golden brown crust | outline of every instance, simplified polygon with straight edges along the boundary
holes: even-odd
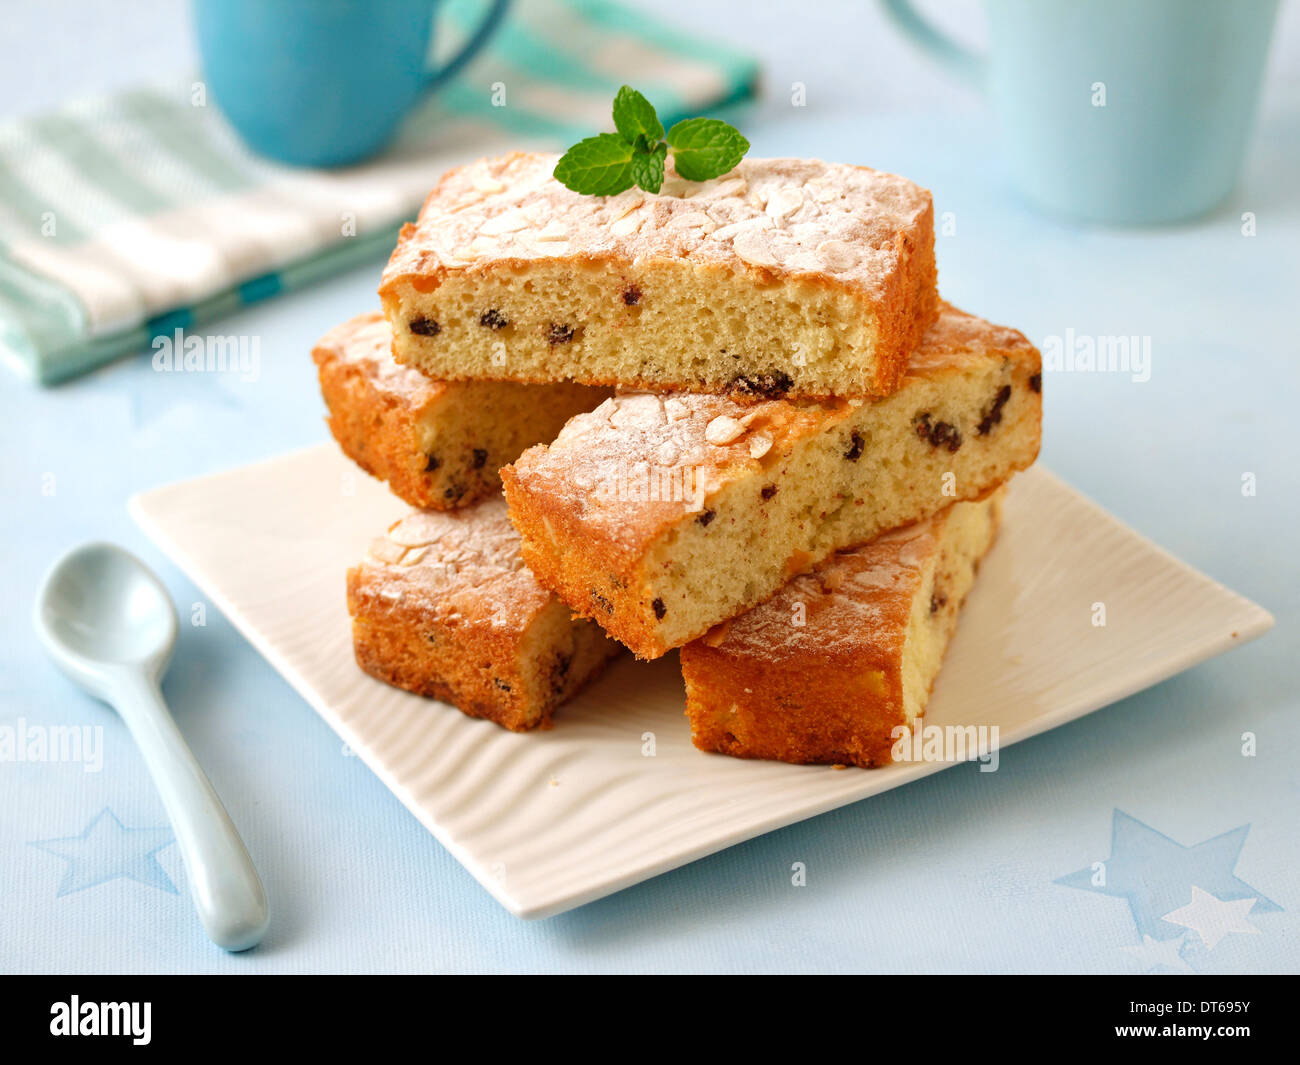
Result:
[[[763,385],[764,394],[824,398],[834,395],[888,394],[937,309],[933,208],[929,192],[900,177],[862,167],[795,159],[747,159],[727,175],[709,182],[687,183],[670,171],[658,195],[636,189],[611,197],[579,196],[551,177],[556,156],[518,152],[449,170],[426,199],[417,223],[403,227],[378,291],[394,327],[397,358],[445,379],[480,378],[536,382],[565,378],[600,386],[715,391],[778,371],[784,382]],[[514,337],[504,360],[466,366],[451,355],[461,335],[438,307],[439,291],[450,279],[472,281],[502,291],[543,263],[550,268],[595,269],[598,277],[624,282],[610,289],[611,298],[629,286],[651,290],[655,277],[686,267],[725,299],[725,282],[776,290],[782,285],[797,303],[842,297],[849,303],[824,305],[855,325],[871,321],[871,333],[843,340],[829,369],[790,360],[775,366],[769,357],[732,348],[727,378],[702,370],[697,360],[675,368],[667,351],[643,368],[602,373],[597,360],[585,361],[577,344],[539,362],[520,355],[522,345],[543,343],[540,334]],[[420,295],[426,296],[438,327],[433,335],[412,335],[407,319]],[[656,334],[650,331],[636,342],[653,345]]]
[[[898,726],[913,726],[935,677],[928,676],[919,708],[909,709],[904,694],[907,641],[919,598],[926,624],[935,626],[941,659],[980,559],[990,546],[999,518],[1003,490],[997,489],[980,501],[955,504],[932,518],[885,535],[867,545],[831,556],[815,569],[792,580],[765,603],[682,648],[681,657],[693,742],[697,748],[736,757],[869,768],[889,764]],[[963,520],[975,523],[971,559],[954,555],[947,526],[959,511]],[[958,596],[944,593],[951,588],[964,589]]]
[[[1041,401],[1034,385],[1042,365],[1037,350],[1017,331],[992,324],[945,305],[893,396],[875,400],[798,401],[770,400],[746,406],[721,395],[623,395],[571,420],[553,443],[532,448],[501,472],[512,520],[523,538],[522,555],[541,583],[565,600],[580,616],[592,618],[641,657],[655,658],[704,629],[670,643],[663,631],[662,573],[650,561],[670,557],[673,540],[712,510],[730,490],[787,483],[796,449],[811,440],[849,437],[849,426],[859,426],[867,439],[876,409],[892,421],[912,417],[913,395],[941,399],[951,380],[973,371],[1003,374],[1011,394],[1007,427],[987,435],[978,433],[979,409],[965,426],[964,448],[943,468],[960,470],[955,499],[976,498],[1014,471],[1035,461],[1041,430]],[[924,506],[872,531],[920,519],[955,498],[936,481],[927,492]],[[889,502],[852,489],[846,497],[824,499],[827,509],[853,506],[867,517]],[[844,542],[813,555],[807,544],[793,544],[784,573],[791,576]],[[873,462],[865,461],[850,468],[849,477],[872,475]],[[774,591],[775,585],[734,606],[733,614]],[[827,516],[813,512],[803,524],[812,527]],[[785,536],[782,525],[771,525],[771,537]],[[926,445],[922,452],[949,455]],[[1015,440],[1002,443],[1012,426]],[[727,529],[721,518],[713,530]]]
[[[487,718],[514,732],[547,725],[555,708],[587,684],[619,648],[588,622],[570,619],[567,609],[539,585],[518,558],[518,539],[507,519],[503,499],[495,497],[455,512],[417,511],[398,522],[372,544],[363,562],[348,572],[347,588],[357,662],[367,673],[397,687],[451,703],[470,716]]]
[[[387,481],[394,494],[416,507],[446,507],[470,501],[497,489],[500,477],[494,470],[484,470],[478,484],[468,487],[465,495],[454,501],[444,497],[445,485],[427,471],[428,457],[418,449],[417,419],[444,393],[446,386],[426,379],[416,371],[394,365],[394,387],[384,387],[377,366],[387,355],[384,344],[391,345],[391,334],[380,312],[361,315],[330,331],[313,349],[312,356],[318,368],[321,391],[328,410],[327,425],[344,453],[372,476]]]
[[[608,393],[571,384],[554,384],[531,387],[509,383],[435,381],[394,361],[391,351],[391,330],[381,312],[369,312],[341,324],[322,337],[313,350],[331,433],[345,454],[369,474],[387,482],[395,495],[416,507],[449,510],[500,491],[499,466],[514,459],[525,446],[553,437],[569,416],[596,405]]]

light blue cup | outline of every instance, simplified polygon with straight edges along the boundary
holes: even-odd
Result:
[[[495,0],[457,55],[439,69],[428,69],[435,22],[434,0],[194,0],[194,19],[205,81],[216,102],[245,141],[258,153],[295,165],[327,167],[358,163],[387,145],[402,120],[427,91],[447,81],[479,52],[501,21],[510,0]]]
[[[1115,223],[1163,223],[1194,217],[1219,205],[1232,190],[1239,175],[1255,113],[1278,0],[987,0],[990,47],[987,55],[975,55],[927,23],[906,0],[882,0],[887,12],[915,43],[961,77],[986,92],[1001,123],[1012,172],[1027,198],[1045,209],[1078,219]]]

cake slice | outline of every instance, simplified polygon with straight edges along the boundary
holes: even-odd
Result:
[[[977,498],[1035,460],[1041,440],[1040,354],[1021,334],[946,307],[912,359],[907,376],[889,398],[816,402],[765,401],[745,406],[720,395],[620,395],[571,420],[551,445],[532,447],[502,473],[512,520],[523,536],[523,557],[540,582],[644,658],[656,658],[767,598],[787,580],[834,552],[934,514],[955,501]]]
[[[496,496],[454,512],[417,511],[400,520],[371,545],[362,563],[348,572],[347,587],[356,659],[365,672],[394,686],[451,703],[470,716],[486,718],[510,730],[521,731],[547,725],[555,708],[575,695],[621,649],[593,623],[573,618],[567,606],[540,586],[519,560],[519,539],[508,520],[504,500]]]
[[[887,534],[862,547],[832,556],[814,571],[794,579],[768,601],[683,648],[680,655],[694,744],[700,749],[746,758],[873,767],[888,763],[900,728],[912,729],[923,711],[965,598],[996,533],[1004,489],[981,501],[959,503],[926,520]]]
[[[396,363],[392,356],[390,328],[380,312],[359,315],[327,333],[313,350],[332,433],[346,455],[371,474],[388,482],[393,492],[414,507],[447,509],[500,491],[499,468],[534,443],[552,439],[571,415],[594,408],[611,392],[569,383],[530,386],[509,382],[439,382]]]
[[[727,175],[702,183],[688,182],[670,170],[658,195],[635,189],[610,197],[581,196],[552,177],[557,155],[518,152],[451,170],[429,195],[416,223],[405,227],[383,275],[379,293],[393,329],[396,358],[436,379],[491,378],[535,382],[562,380],[650,389],[725,392],[768,397],[888,394],[937,309],[931,193],[900,177],[861,167],[797,159],[746,159]]]

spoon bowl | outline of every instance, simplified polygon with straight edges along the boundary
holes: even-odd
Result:
[[[77,548],[63,557],[51,571],[37,600],[36,625],[43,642],[59,666],[79,683],[103,697],[105,674],[124,669],[142,669],[155,679],[161,676],[171,656],[178,630],[176,610],[159,580],[135,557],[113,544],[93,543]]]

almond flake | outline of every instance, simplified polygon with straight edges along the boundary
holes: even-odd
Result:
[[[369,555],[378,562],[386,564],[397,564],[401,560],[406,548],[384,537],[373,540],[369,548]]]
[[[818,245],[817,252],[825,268],[833,272],[848,270],[858,262],[858,250],[852,245],[840,240],[827,240]]]
[[[719,415],[709,422],[705,430],[705,438],[708,443],[718,446],[722,446],[733,442],[745,433],[745,428],[739,420],[726,415]]]
[[[760,433],[751,437],[749,441],[749,451],[751,458],[760,459],[771,449],[773,442],[770,437]]]
[[[797,187],[784,187],[777,190],[771,197],[766,206],[766,213],[773,218],[780,219],[792,214],[803,205],[804,197],[802,190]]]
[[[632,235],[640,229],[644,221],[643,215],[635,214],[628,214],[613,223],[610,227],[611,234],[619,237]]]
[[[733,247],[738,258],[752,265],[768,267],[775,267],[779,264],[772,252],[770,245],[761,232],[746,230],[738,233],[733,242]]]
[[[523,212],[518,209],[512,209],[487,219],[479,228],[480,234],[486,236],[497,236],[519,231],[527,227],[529,223]]]
[[[664,399],[664,409],[668,422],[675,422],[687,418],[690,412],[690,408],[688,404],[679,398],[673,397]]]
[[[542,242],[563,241],[568,239],[568,230],[562,223],[557,220],[553,220],[546,225],[536,236],[537,241]]]
[[[749,231],[758,231],[772,228],[774,224],[771,218],[765,216],[749,217],[722,226],[713,233],[713,237],[718,240],[731,240],[741,233]]]

